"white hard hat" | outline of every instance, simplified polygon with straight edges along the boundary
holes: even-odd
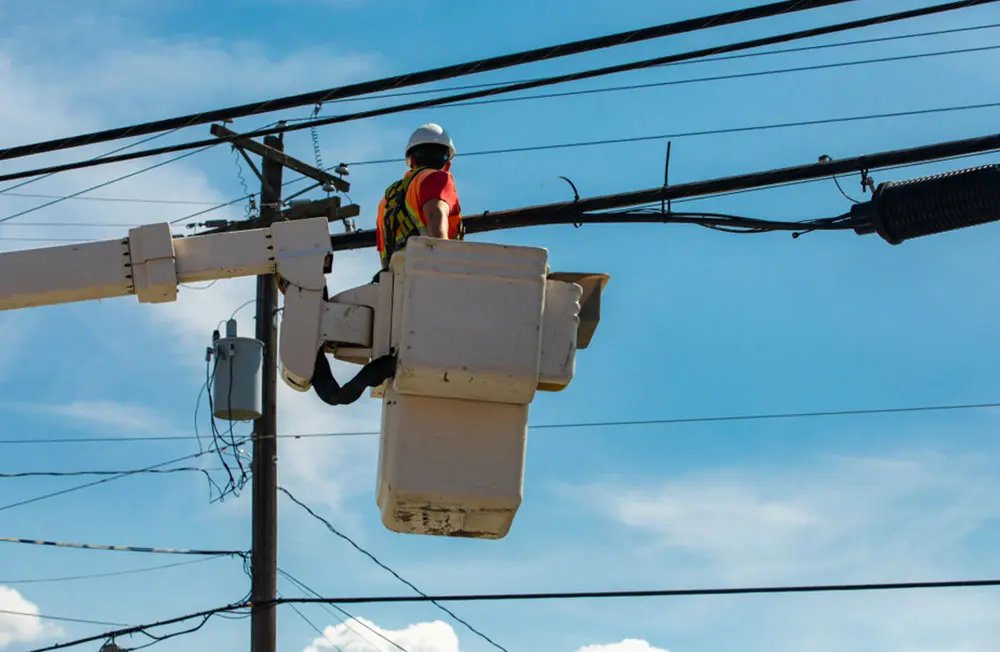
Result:
[[[432,123],[428,123],[416,129],[410,137],[406,149],[406,154],[415,146],[423,144],[434,144],[443,145],[449,148],[451,158],[455,156],[455,148],[452,140],[448,133],[439,125]]]

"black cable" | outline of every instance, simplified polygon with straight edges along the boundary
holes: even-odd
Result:
[[[242,557],[246,555],[246,551],[228,550],[176,549],[96,544],[72,543],[10,537],[0,537],[0,543],[11,543],[29,545],[37,545],[92,550],[154,554],[209,556],[213,557],[222,556],[237,556]]]
[[[752,52],[711,57],[703,59],[677,62],[663,65],[664,68],[689,65],[712,63],[793,53],[797,53],[909,39],[998,28],[1000,23],[989,24],[888,36],[798,47],[777,49],[760,52]],[[347,98],[330,102],[330,104],[388,99],[398,97],[433,94],[508,85],[538,78],[452,86],[439,88],[408,91],[396,93],[385,93],[359,97]],[[291,118],[286,121],[292,123],[313,120],[312,116],[307,118]]]
[[[203,563],[228,557],[220,555],[213,557],[206,557],[182,562],[118,571],[94,574],[58,577],[22,579],[0,579],[0,585],[6,585],[11,586],[15,585],[49,583],[59,583],[72,581],[97,579],[137,574],[178,567]]]
[[[977,110],[1000,107],[1000,102],[974,104],[884,113],[868,114],[821,119],[723,128],[641,136],[528,146],[474,151],[459,154],[455,157],[471,157],[586,147],[600,146],[650,141],[699,137],[833,124],[955,112]],[[241,197],[170,221],[172,225],[242,202],[247,197]],[[398,163],[400,159],[379,159],[366,161],[350,162],[348,166],[376,165]],[[285,186],[301,182],[304,177],[286,181]]]
[[[786,0],[737,10],[535,49],[380,79],[193,114],[8,148],[0,149],[0,160],[10,159],[71,148],[167,130],[214,122],[221,122],[256,114],[325,103],[329,101],[493,71],[514,66],[543,61],[634,43],[717,27],[799,12],[816,8],[845,4],[856,0]],[[988,0],[966,3],[985,4]]]
[[[331,641],[322,630],[299,609],[294,605],[288,605],[292,610],[316,632],[319,636],[325,640],[327,644],[337,652],[345,652],[343,649]],[[282,598],[281,594],[278,592],[278,599]]]
[[[128,477],[147,472],[153,469],[159,468],[187,460],[196,458],[207,453],[215,452],[214,449],[189,455],[173,459],[154,465],[140,469],[124,472],[118,475],[111,476],[73,487],[0,506],[0,512],[77,491],[123,478]]]
[[[353,615],[338,605],[334,604],[322,604],[323,607],[349,629],[351,629],[347,622],[331,610],[335,610],[353,621],[361,625],[394,647],[401,652],[409,652],[407,649],[357,618]],[[320,594],[279,567],[278,573],[290,581],[300,589],[308,593],[317,598],[323,598]],[[294,608],[294,604],[289,606]]]
[[[527,96],[497,98],[456,103],[447,105],[442,108],[451,108],[558,98],[665,87],[700,83],[746,79],[793,73],[845,68],[875,64],[922,59],[934,57],[1000,50],[1000,45],[992,45],[972,48],[965,48],[897,56],[802,66],[768,70],[726,74],[666,81],[604,87],[571,91],[546,93]]]
[[[853,409],[849,410],[758,414],[635,420],[580,422],[572,422],[530,425],[529,430],[557,430],[583,428],[687,424],[698,423],[787,419],[910,413],[971,410],[1000,408],[1000,402],[980,403],[919,406],[896,408]],[[181,436],[141,437],[50,438],[46,439],[0,439],[0,444],[22,445],[35,444],[107,443],[120,442],[187,441],[194,439],[193,435]],[[277,435],[277,439],[299,439],[368,436],[380,435],[379,431],[344,431],[340,432]]]
[[[736,587],[698,589],[673,589],[606,591],[485,594],[462,594],[427,596],[394,596],[326,598],[288,598],[280,602],[284,604],[310,604],[322,602],[348,604],[373,604],[460,601],[464,602],[479,601],[504,601],[555,600],[657,597],[682,597],[728,595],[808,593],[849,592],[959,588],[1000,587],[1000,579],[980,580],[963,580],[949,581],[790,586]]]
[[[510,85],[467,92],[455,95],[329,117],[293,124],[287,124],[250,131],[235,136],[201,140],[107,158],[100,161],[82,161],[0,175],[2,181],[71,170],[198,148],[212,147],[235,138],[251,138],[388,115],[450,104],[497,95],[631,71],[656,67],[675,62],[702,58],[718,54],[755,48],[919,17],[985,4],[990,4],[1000,0],[957,0],[952,2],[906,11],[762,38],[579,72],[538,79]]]
[[[495,648],[504,652],[508,652],[502,646],[442,605],[438,603],[417,587],[368,551],[360,546],[349,537],[338,530],[327,520],[320,516],[304,503],[299,500],[284,487],[279,486],[278,490],[284,494],[316,520],[325,525],[328,530],[336,536],[345,541],[384,570],[442,611],[467,628],[472,632]]]
[[[141,634],[150,636],[147,630],[188,621],[200,618],[208,618],[220,614],[234,611],[247,607],[246,603],[241,602],[189,614],[144,625],[126,627],[96,635],[55,644],[40,648],[36,648],[26,652],[49,652],[53,650],[62,649],[92,642],[102,642],[107,640],[132,634]],[[181,634],[176,633],[157,639],[164,640]]]
[[[78,196],[142,174],[208,150],[212,146],[202,146],[192,151],[188,151],[175,157],[157,163],[110,180],[93,185],[85,189],[66,196],[57,198],[7,216],[0,219],[0,223],[5,222]],[[112,157],[88,159],[86,167],[112,162]],[[135,155],[142,152],[134,152],[132,158],[143,158]],[[56,174],[55,170],[51,174]]]
[[[12,473],[0,473],[0,479],[12,479],[38,477],[66,477],[89,476],[118,476],[124,473],[139,474],[168,474],[190,472],[201,473],[211,478],[207,469],[196,467],[179,467],[167,469],[151,469],[138,471],[104,470],[94,470],[59,472],[49,471],[18,472]]]

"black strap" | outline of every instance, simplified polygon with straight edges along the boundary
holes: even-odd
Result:
[[[325,351],[321,348],[317,354],[313,377],[313,387],[316,393],[323,402],[333,406],[348,405],[358,400],[367,388],[377,387],[394,375],[396,367],[396,357],[392,355],[385,355],[373,360],[366,365],[349,381],[342,386],[334,378]]]

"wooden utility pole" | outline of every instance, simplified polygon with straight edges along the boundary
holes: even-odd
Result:
[[[252,498],[253,506],[252,525],[251,652],[276,652],[276,607],[273,603],[277,596],[277,366],[277,324],[278,292],[274,274],[258,275],[256,297],[256,336],[264,345],[262,384],[262,416],[254,422],[252,471]],[[261,179],[262,183],[259,224],[262,228],[270,226],[281,213],[282,162],[265,156],[262,162]],[[264,145],[279,152],[283,151],[283,140],[279,137],[270,136],[265,138]]]
[[[277,357],[278,339],[277,326],[278,292],[275,274],[258,275],[256,297],[256,338],[264,344],[262,379],[262,416],[254,422],[252,473],[252,502],[251,603],[251,652],[276,652],[277,544]],[[208,232],[215,233],[270,226],[274,221],[325,216],[329,222],[357,216],[359,211],[356,205],[341,206],[337,197],[298,204],[282,211],[282,171],[286,167],[316,181],[328,190],[348,191],[350,187],[346,181],[284,154],[283,139],[268,135],[262,143],[243,137],[221,125],[212,125],[211,134],[229,140],[239,151],[261,181],[259,219],[242,222],[223,222]],[[262,164],[259,170],[247,151],[261,156]]]

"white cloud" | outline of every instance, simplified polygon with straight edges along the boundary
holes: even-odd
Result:
[[[343,624],[327,627],[324,631],[324,637],[315,639],[312,644],[304,648],[304,652],[321,652],[325,650],[338,650],[342,652],[393,652],[398,649],[397,645],[411,652],[459,652],[459,643],[457,635],[451,626],[441,621],[414,624],[400,630],[386,630],[363,618],[348,620]]]
[[[37,605],[25,599],[17,590],[0,585],[0,649],[16,644],[33,642],[48,637],[61,635],[60,630],[52,625],[43,621],[38,617],[39,611]]]
[[[110,428],[115,431],[130,434],[145,432],[162,434],[169,429],[168,422],[156,411],[146,406],[109,401],[79,401],[67,404],[20,404],[23,409],[64,418],[73,424],[88,427]]]
[[[618,643],[589,645],[581,648],[576,652],[670,652],[663,648],[654,647],[645,640],[635,639],[625,639]]]
[[[326,650],[335,650],[341,652],[393,652],[401,647],[409,652],[460,652],[459,639],[453,628],[445,622],[437,621],[413,624],[399,630],[383,629],[363,618],[356,618],[339,625],[327,627],[323,632],[323,637],[315,639],[303,652],[322,652]],[[663,648],[655,647],[641,639],[625,639],[618,643],[586,645],[575,652],[670,652]]]
[[[749,585],[936,580],[988,576],[976,537],[989,537],[1000,515],[994,458],[921,452],[882,458],[831,458],[790,469],[730,469],[693,474],[665,482],[631,480],[629,485],[607,483],[588,487],[582,494],[606,516],[632,531],[623,535],[635,545],[634,556],[645,577],[665,577],[673,585]],[[990,591],[941,591],[714,599],[715,612],[700,616],[700,631],[710,628],[751,629],[760,649],[834,651],[847,648],[888,652],[987,652],[1000,640],[1000,595]]]

